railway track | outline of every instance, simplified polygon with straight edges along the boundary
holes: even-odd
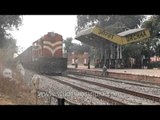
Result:
[[[108,85],[95,82],[86,80],[79,78],[71,76],[64,76],[73,80],[77,80],[85,82],[90,84],[95,85],[109,89],[121,92],[135,96],[147,99],[158,102],[160,102],[160,97],[154,96],[155,95],[150,95],[142,93],[129,90],[117,87]]]
[[[77,90],[82,92],[86,92],[90,94],[95,96],[96,98],[101,99],[113,105],[125,105],[127,104],[120,101],[118,101],[109,97],[105,96],[102,95],[97,93],[90,90],[85,89],[76,85],[74,85],[70,83],[66,82],[54,77],[54,78],[50,76],[44,76],[50,79],[54,80],[58,82],[69,86]]]
[[[79,76],[84,76],[94,78],[105,80],[109,81],[113,81],[119,83],[123,83],[133,85],[144,87],[146,87],[160,89],[160,86],[156,86],[158,85],[154,86],[156,85],[154,84],[149,83],[145,82],[147,83],[142,83],[134,81],[135,82],[131,81],[123,80],[124,81],[112,78],[101,77],[96,75],[91,75],[83,73],[71,72],[68,73],[71,74]]]

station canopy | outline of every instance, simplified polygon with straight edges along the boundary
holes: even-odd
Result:
[[[86,44],[88,44],[92,46],[100,46],[104,44],[111,43],[111,42],[114,43],[121,45],[123,45],[135,42],[141,41],[150,37],[150,35],[149,30],[145,29],[146,28],[131,29],[117,34],[113,34],[99,27],[95,26],[96,27],[92,27],[85,30],[80,31],[76,36],[75,39],[76,39]]]

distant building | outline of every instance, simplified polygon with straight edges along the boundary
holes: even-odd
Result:
[[[152,57],[150,59],[151,62],[156,62],[160,61],[160,57],[156,56]]]
[[[67,52],[68,60],[68,64],[73,65],[75,65],[75,59],[78,58],[78,63],[82,65],[87,65],[88,61],[88,53],[86,52],[85,51],[82,55],[81,53],[69,52],[68,54]]]

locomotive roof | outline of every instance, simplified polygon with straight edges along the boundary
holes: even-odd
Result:
[[[62,37],[63,36],[57,33],[51,32],[49,32],[43,36],[39,39],[33,42],[33,44],[38,42],[42,40],[43,41],[45,41],[45,39],[42,39],[46,36],[53,36],[51,37],[57,36],[57,35]]]

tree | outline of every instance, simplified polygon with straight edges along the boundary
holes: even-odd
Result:
[[[143,55],[145,55],[148,61],[148,62],[150,66],[150,57],[155,56],[153,55],[160,56],[160,49],[159,51],[160,47],[160,40],[158,34],[160,30],[160,16],[158,15],[153,15],[141,25],[143,26],[141,27],[149,29],[151,35],[147,42],[143,43],[143,52],[142,50]]]
[[[81,44],[75,44],[77,43],[73,44],[73,46],[71,48],[72,51],[74,52],[83,54],[85,52],[89,52],[90,51],[90,47],[88,45],[84,44],[80,45]]]
[[[151,19],[149,19],[142,24],[142,27],[150,29],[149,30],[151,35],[148,41],[150,43],[146,43],[149,45],[147,46],[149,49],[153,48],[151,49],[155,50],[157,46],[160,41],[159,38],[158,33],[160,30],[160,16],[156,15],[154,15],[149,18]]]
[[[72,43],[73,39],[71,38],[66,38],[66,40],[64,40],[65,48],[64,49],[68,52],[73,52],[80,53],[89,52],[90,51],[90,47],[88,45],[84,44],[80,45],[81,44]]]
[[[6,47],[5,46],[6,39],[9,39],[6,37],[10,37],[10,34],[6,32],[8,31],[6,30],[12,30],[14,28],[18,29],[19,25],[23,24],[22,23],[22,18],[18,15],[0,15],[0,48]]]
[[[8,61],[12,60],[13,58],[14,53],[17,51],[16,40],[11,36],[12,35],[6,32],[9,30],[11,30],[15,28],[18,29],[19,25],[23,24],[22,23],[22,18],[18,15],[0,15],[0,50],[1,64],[5,64]]]
[[[139,67],[137,68],[141,67],[142,52],[143,48],[142,44],[138,43],[133,43],[131,44],[126,45],[123,47],[123,51],[122,54],[124,62],[126,67],[130,67],[130,62],[129,64],[130,61],[129,60],[130,58],[134,58],[136,62],[135,67]]]
[[[111,30],[115,33],[121,32],[127,29],[137,28],[142,22],[146,17],[143,15],[78,15],[77,18],[77,22],[76,33],[77,33],[83,29],[96,25],[100,26],[101,27],[110,31],[109,29],[113,29]],[[114,31],[113,30],[114,28]],[[120,29],[122,30],[119,30]],[[116,31],[117,30],[119,31]]]
[[[15,54],[18,50],[17,46],[16,45],[16,40],[14,38],[10,38],[6,39],[5,45],[6,47],[0,50],[3,51],[3,59],[6,61],[11,61],[13,59],[14,55],[14,52]]]
[[[73,46],[72,40],[73,40],[70,36],[68,39],[67,37],[65,41],[64,39],[65,48],[64,48],[67,52],[71,52],[71,46]]]

